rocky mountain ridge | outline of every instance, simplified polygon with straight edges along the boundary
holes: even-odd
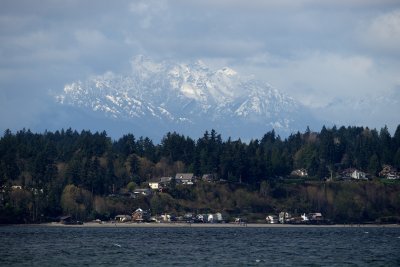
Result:
[[[302,119],[308,117],[306,109],[290,97],[280,92],[265,82],[240,76],[235,70],[227,67],[217,70],[212,70],[200,61],[187,64],[167,61],[157,62],[148,59],[142,56],[138,56],[132,62],[132,72],[128,75],[118,75],[111,72],[89,78],[85,81],[78,81],[65,85],[63,93],[56,97],[58,103],[71,107],[82,109],[113,120],[124,120],[127,124],[131,122],[147,131],[171,131],[175,131],[190,135],[193,130],[217,129],[222,133],[230,136],[255,137],[273,128],[279,132],[290,132],[298,129],[298,123],[303,123]]]

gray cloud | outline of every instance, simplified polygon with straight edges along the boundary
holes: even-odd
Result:
[[[371,19],[365,22],[360,26],[360,30],[359,34],[362,41],[364,45],[370,48],[374,49],[375,54],[381,51],[386,54],[390,56],[396,55],[398,58],[400,55],[400,8],[394,10],[384,13],[379,14]]]
[[[338,99],[356,99],[361,95],[372,98],[381,95],[399,96],[390,94],[399,90],[400,4],[395,0],[355,0],[323,1],[311,0],[289,1],[245,1],[241,0],[201,1],[165,0],[137,1],[121,0],[116,3],[103,0],[80,1],[76,0],[64,1],[43,0],[39,2],[26,0],[15,1],[5,0],[0,3],[0,125],[24,125],[28,128],[46,107],[53,108],[48,102],[49,91],[61,90],[66,83],[109,71],[118,72],[130,72],[130,59],[138,54],[144,54],[157,60],[166,58],[184,61],[201,59],[218,67],[227,64],[248,75],[253,74],[289,94],[294,96],[304,104],[316,109],[321,114]],[[341,101],[341,110],[351,110],[346,101]],[[22,105],[26,113],[18,113]],[[373,120],[379,120],[379,110]],[[381,119],[384,124],[385,118],[382,113]],[[394,110],[400,112],[399,108],[394,106]],[[328,112],[327,116],[336,117]]]

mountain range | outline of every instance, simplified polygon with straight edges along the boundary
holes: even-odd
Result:
[[[78,81],[65,85],[63,92],[56,96],[57,103],[73,112],[84,116],[89,123],[97,122],[104,125],[105,130],[110,127],[115,127],[132,132],[138,136],[146,136],[158,139],[168,131],[173,131],[192,136],[199,136],[206,130],[214,129],[225,137],[230,137],[246,139],[258,138],[271,129],[284,136],[298,130],[304,130],[307,125],[315,125],[316,121],[309,110],[291,97],[277,90],[265,82],[251,78],[242,76],[236,71],[228,67],[216,70],[211,69],[201,61],[189,63],[180,63],[169,61],[156,62],[143,56],[138,56],[132,62],[132,71],[124,75],[119,75],[109,72],[102,75],[91,77],[84,81]]]

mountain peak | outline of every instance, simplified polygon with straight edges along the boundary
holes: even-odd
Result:
[[[132,74],[127,76],[121,76],[110,73],[90,78],[83,82],[75,82],[65,85],[63,93],[57,97],[57,101],[61,104],[84,109],[115,119],[150,124],[144,127],[168,128],[174,130],[183,129],[182,133],[197,127],[203,130],[209,128],[222,128],[230,135],[239,135],[243,130],[258,129],[257,132],[263,132],[278,125],[290,132],[294,116],[299,110],[299,104],[291,98],[281,93],[264,82],[243,79],[238,72],[228,67],[214,71],[201,61],[197,61],[193,63],[180,63],[168,61],[157,62],[140,55],[132,60]]]
[[[225,67],[223,68],[217,72],[223,73],[225,75],[230,76],[234,76],[238,74],[236,71],[228,67]]]

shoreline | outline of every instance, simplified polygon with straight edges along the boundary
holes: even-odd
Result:
[[[343,224],[321,225],[282,224],[265,224],[249,223],[245,224],[223,223],[194,224],[186,223],[112,223],[108,222],[104,223],[88,222],[81,225],[67,225],[59,223],[26,224],[21,224],[15,225],[20,227],[27,226],[52,227],[64,227],[87,228],[400,228],[400,224]]]

